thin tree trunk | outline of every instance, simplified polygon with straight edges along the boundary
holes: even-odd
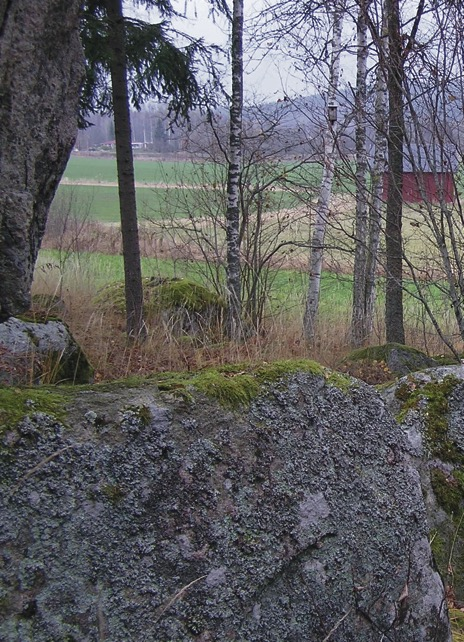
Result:
[[[355,100],[356,122],[356,215],[355,238],[355,252],[353,282],[353,301],[351,331],[351,342],[354,347],[358,347],[364,344],[368,337],[368,325],[366,315],[366,285],[368,250],[367,244],[368,232],[368,198],[367,177],[366,118],[367,88],[366,84],[368,51],[367,44],[367,31],[366,18],[367,4],[364,0],[360,0],[357,27],[357,83]]]
[[[376,79],[375,118],[375,145],[373,169],[371,176],[371,201],[369,213],[369,233],[365,291],[365,311],[366,333],[368,337],[372,335],[374,326],[374,315],[376,295],[376,272],[378,256],[378,251],[382,226],[383,192],[383,181],[386,165],[386,149],[387,141],[385,128],[387,121],[386,109],[387,101],[385,75],[384,70],[380,64],[377,69]],[[385,51],[386,28],[384,24],[379,46]],[[381,61],[385,57],[381,55]]]
[[[324,245],[335,166],[336,138],[337,131],[336,112],[336,104],[340,73],[341,40],[343,21],[343,0],[336,0],[333,9],[333,34],[331,46],[331,60],[329,74],[329,82],[327,94],[328,114],[328,126],[324,134],[324,164],[320,191],[310,245],[309,274],[309,287],[303,324],[305,339],[310,343],[314,340],[320,295],[320,288],[324,250]]]
[[[387,342],[405,343],[405,337],[403,315],[403,279],[402,256],[402,198],[403,176],[403,147],[405,135],[403,93],[404,62],[400,24],[399,0],[386,0],[386,9],[388,29],[389,54],[388,76],[387,83],[389,102],[388,167],[388,192],[386,212],[386,297],[385,312],[386,338]]]
[[[243,92],[243,0],[234,0],[233,5],[232,30],[232,47],[231,51],[232,65],[232,90],[230,111],[229,155],[228,162],[227,197],[226,226],[227,254],[227,292],[228,300],[227,331],[230,338],[234,340],[241,340],[242,334],[240,244],[240,184],[241,162],[242,128]]]
[[[128,89],[125,46],[125,34],[122,7],[122,0],[106,0],[106,4],[109,23],[108,39],[111,50],[111,63],[110,67],[112,87],[118,181],[124,266],[127,336],[133,339],[143,339],[146,335],[146,329],[143,318],[143,295],[136,199]]]

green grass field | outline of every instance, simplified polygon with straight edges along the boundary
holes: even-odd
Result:
[[[172,217],[202,216],[206,211],[222,213],[225,206],[224,195],[218,190],[211,189],[223,169],[211,164],[202,165],[189,162],[169,162],[136,160],[135,165],[137,180],[142,183],[162,183],[185,186],[199,184],[207,186],[207,179],[212,181],[206,189],[138,187],[137,192],[137,203],[139,219],[157,220]],[[79,216],[88,216],[92,220],[111,223],[120,222],[117,186],[67,184],[60,185],[57,201],[61,198],[72,202]],[[270,302],[273,311],[285,308],[299,307],[305,296],[307,284],[306,275],[288,270],[280,270],[275,273]],[[350,315],[352,278],[325,273],[321,293],[321,313],[331,316]],[[116,182],[116,165],[114,159],[81,157],[73,156],[70,160],[65,175],[68,180],[77,182],[93,181]],[[150,275],[194,277],[201,281],[201,266],[190,263],[143,259],[144,274]],[[104,281],[123,278],[121,257],[97,255],[87,255],[85,264]],[[277,208],[293,208],[299,203],[291,193],[276,191],[269,193],[267,208],[271,211]],[[313,164],[294,171],[288,171],[287,178],[301,183],[306,171],[313,181],[321,168]],[[410,228],[408,222],[415,214],[405,210],[405,238],[410,235],[414,244],[418,227]],[[431,285],[427,293],[435,309],[442,304],[443,298]],[[407,296],[407,313],[417,316],[419,307],[413,297]],[[349,185],[341,179],[333,185],[338,193],[349,191]],[[201,168],[205,169],[200,179],[196,172]],[[379,305],[382,305],[383,296],[380,288]]]
[[[56,250],[41,250],[36,268],[36,281],[48,277],[52,272],[61,273],[59,276],[65,280],[74,279],[78,274],[80,279],[89,280],[95,288],[99,289],[110,283],[124,280],[123,259],[121,255],[108,255],[99,253],[61,254]],[[300,272],[289,270],[278,270],[275,274],[271,298],[275,309],[301,307],[307,283],[307,276]],[[203,264],[199,262],[151,258],[141,258],[143,276],[149,277],[153,276],[167,278],[187,278],[199,283],[205,283]],[[345,303],[345,296],[340,296],[339,288],[350,297],[349,289],[340,284],[335,276],[327,273],[324,288],[337,291],[336,299],[342,307]]]
[[[137,183],[142,184],[192,185],[215,184],[225,181],[225,166],[217,164],[187,161],[163,161],[134,159],[135,176]],[[117,179],[116,162],[115,158],[106,158],[90,157],[71,155],[63,177],[64,181],[81,182],[89,181],[100,183],[115,183]],[[322,171],[319,163],[306,163],[297,168],[298,161],[284,161],[275,166],[285,180],[294,185],[307,186],[314,189],[320,182]],[[334,183],[334,190],[338,193],[352,192],[354,188],[353,179],[353,168],[342,167]]]
[[[195,185],[201,183],[200,165],[185,161],[172,162],[139,160],[135,159],[134,164],[136,181],[143,184],[176,184]],[[69,160],[63,178],[70,181],[77,181],[116,182],[117,178],[116,162],[115,158],[105,158],[83,157],[72,155]],[[214,181],[215,169],[212,164],[202,165],[206,176],[212,177],[210,181]]]
[[[119,255],[109,255],[98,253],[88,253],[61,255],[55,250],[41,250],[36,269],[36,281],[49,278],[53,273],[65,282],[78,280],[89,281],[93,288],[99,289],[110,283],[124,280],[123,258]],[[308,278],[307,273],[294,270],[281,269],[273,272],[272,276],[273,280],[269,298],[269,313],[274,315],[281,313],[294,313],[302,317],[303,305],[307,294]],[[325,321],[345,319],[349,321],[351,312],[353,279],[350,275],[341,275],[324,271],[321,286],[320,313]],[[151,258],[142,258],[142,272],[145,277],[186,278],[211,287],[204,278],[205,270],[201,262]],[[430,283],[427,294],[431,306],[442,319],[450,324],[454,323],[450,309],[436,285]],[[424,313],[422,304],[412,295],[405,292],[405,315],[410,320],[420,321]],[[384,303],[384,284],[380,280],[377,301],[378,308],[382,310]],[[412,283],[405,283],[413,294],[417,291]],[[443,314],[448,315],[450,319],[445,319]]]
[[[218,214],[225,211],[225,196],[219,188],[219,184],[211,180],[211,184],[203,187],[205,181],[199,181],[200,189],[188,186],[195,186],[194,163],[179,163],[181,174],[175,175],[171,164],[146,161],[138,161],[144,176],[148,177],[149,171],[165,172],[173,171],[168,180],[159,182],[169,184],[168,188],[144,186],[140,186],[136,188],[137,211],[140,222],[145,219],[158,220],[168,218],[186,218],[191,215]],[[91,220],[108,223],[116,223],[120,222],[118,192],[117,185],[109,186],[104,183],[116,182],[116,170],[114,162],[109,159],[91,159],[75,158],[71,164],[70,175],[64,175],[75,183],[71,184],[64,182],[59,186],[53,207],[58,208],[71,203],[74,214],[79,217],[87,217]],[[290,192],[268,191],[266,207],[270,211],[280,208],[292,208],[299,204],[297,200]],[[80,184],[90,180],[94,181],[101,180],[102,184]],[[213,179],[213,168],[209,178]]]
[[[91,220],[107,223],[119,223],[120,219],[118,193],[118,188],[105,186],[71,185],[62,184],[59,188],[53,207],[60,207],[60,198],[67,202],[72,202],[73,212],[80,217],[87,217]],[[174,217],[187,217],[187,208],[194,209],[198,195],[195,189],[182,189],[180,194],[176,194],[176,189],[149,188],[145,187],[136,189],[137,211],[140,222],[146,218],[157,220],[165,217],[169,214]]]

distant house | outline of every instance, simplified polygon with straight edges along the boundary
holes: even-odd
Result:
[[[403,168],[403,183],[402,194],[404,203],[416,203],[425,202],[438,203],[442,200],[447,203],[453,202],[455,197],[454,186],[454,174],[458,168],[458,162],[455,150],[446,150],[441,156],[432,146],[426,151],[424,147],[412,146],[404,153]],[[388,173],[385,172],[383,182],[383,197],[385,201],[388,194]],[[434,150],[436,154],[434,159]]]

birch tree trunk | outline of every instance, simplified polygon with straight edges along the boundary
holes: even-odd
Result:
[[[366,131],[367,127],[366,118],[367,88],[366,84],[368,51],[367,44],[367,32],[366,15],[368,4],[365,0],[359,0],[357,28],[357,82],[355,100],[356,137],[356,213],[355,236],[355,254],[353,280],[353,301],[351,331],[351,342],[354,347],[358,347],[364,344],[368,336],[368,327],[366,313],[366,296],[368,248],[367,244],[368,234],[368,203]]]
[[[228,166],[227,191],[226,231],[227,251],[227,274],[226,278],[228,306],[227,319],[227,330],[229,337],[233,340],[240,340],[242,336],[240,244],[240,184],[242,133],[243,89],[243,0],[234,0],[233,4],[231,57],[232,61],[232,89],[230,109],[229,151]]]
[[[125,34],[122,7],[122,0],[106,0],[107,13],[109,22],[108,40],[111,51],[111,59],[110,68],[112,88],[118,182],[124,267],[125,281],[126,325],[128,337],[134,339],[144,339],[146,330],[143,318],[143,295],[136,199],[129,102],[125,45]]]
[[[310,343],[314,340],[320,295],[320,286],[323,261],[325,236],[326,232],[335,166],[337,125],[336,116],[337,93],[339,84],[340,70],[341,40],[343,21],[344,5],[343,0],[335,0],[332,10],[333,35],[331,45],[331,57],[327,95],[328,115],[328,125],[324,133],[324,161],[321,185],[310,244],[309,275],[309,284],[303,325],[305,340]]]

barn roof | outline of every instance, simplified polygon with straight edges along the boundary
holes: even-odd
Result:
[[[449,144],[441,146],[435,141],[431,141],[427,146],[411,144],[405,145],[403,157],[403,172],[412,172],[416,171],[444,173],[457,171],[459,162],[456,147]]]

